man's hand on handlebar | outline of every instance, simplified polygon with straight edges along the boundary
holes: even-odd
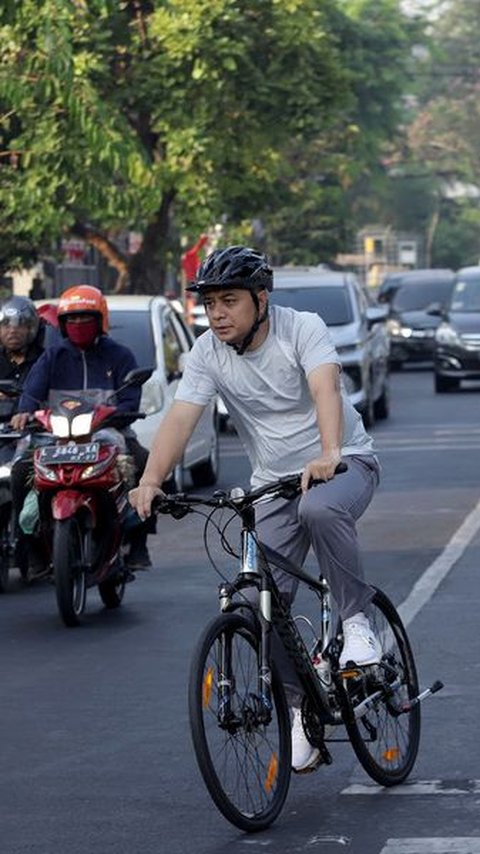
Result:
[[[21,431],[25,430],[26,427],[31,418],[31,413],[24,412],[14,414],[10,421],[10,425],[14,430]]]
[[[307,491],[311,485],[311,481],[327,481],[333,479],[337,468],[341,462],[341,454],[336,452],[331,452],[313,460],[306,465],[302,473],[301,480],[301,487],[303,494]]]
[[[128,500],[141,519],[144,521],[151,515],[152,500],[157,496],[164,497],[165,493],[156,485],[148,483],[142,484],[141,481],[137,487],[129,491],[128,496]]]

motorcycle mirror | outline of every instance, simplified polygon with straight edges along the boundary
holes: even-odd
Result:
[[[129,371],[125,377],[123,382],[122,387],[133,386],[142,386],[151,376],[153,372],[154,368],[137,368]]]
[[[21,387],[15,381],[9,380],[0,380],[0,394],[9,397],[19,397],[21,393]]]
[[[115,397],[119,392],[128,387],[138,387],[143,385],[151,376],[154,370],[153,368],[136,368],[128,372],[124,378],[122,385],[117,389],[107,398],[107,402],[115,399]]]

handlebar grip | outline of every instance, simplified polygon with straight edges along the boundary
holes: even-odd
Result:
[[[335,476],[345,472],[349,469],[347,463],[342,460],[337,464],[335,471]],[[313,486],[322,484],[327,481],[320,479],[315,479],[311,478],[309,484],[309,488]]]
[[[186,504],[181,504],[183,494],[176,494],[173,498],[166,496],[155,496],[152,502],[151,508],[152,512],[165,514],[169,514],[176,519],[181,519],[191,511],[191,508]]]

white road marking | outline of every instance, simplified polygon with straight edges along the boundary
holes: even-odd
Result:
[[[441,838],[426,837],[422,838],[388,839],[385,846],[381,850],[380,854],[480,854],[480,837],[463,837]]]
[[[409,625],[422,608],[431,598],[440,584],[455,564],[461,557],[467,547],[480,529],[480,500],[454,534],[442,552],[424,572],[414,585],[409,595],[398,609],[405,626]]]
[[[400,786],[384,788],[375,784],[353,784],[342,790],[341,794],[361,796],[380,795],[391,797],[404,796],[439,795],[447,796],[470,795],[478,795],[480,792],[480,780],[455,781],[433,780],[411,782],[407,782]]]

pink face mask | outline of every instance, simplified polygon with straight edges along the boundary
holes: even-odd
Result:
[[[75,345],[81,349],[87,349],[93,345],[99,333],[98,320],[94,317],[87,321],[79,323],[67,320],[65,324],[65,329],[68,339]]]

